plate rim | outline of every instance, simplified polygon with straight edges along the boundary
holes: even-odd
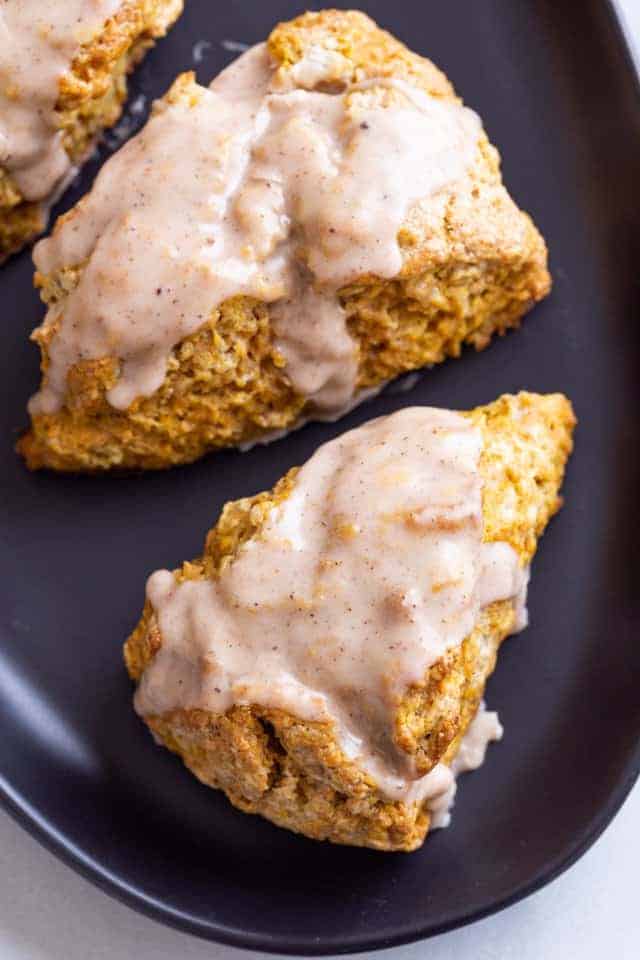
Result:
[[[414,926],[410,932],[406,930],[387,936],[375,935],[342,940],[340,944],[325,944],[319,937],[310,942],[245,932],[194,917],[146,894],[138,887],[124,881],[85,853],[52,825],[17,791],[13,789],[6,778],[0,775],[0,807],[28,834],[50,853],[97,889],[140,914],[159,923],[207,942],[214,942],[241,949],[291,956],[317,956],[344,955],[396,947],[428,939],[460,928],[493,915],[517,903],[551,883],[577,862],[598,840],[617,815],[640,776],[640,731],[638,731],[636,744],[625,764],[626,776],[616,782],[598,813],[574,844],[507,895],[497,898],[484,908],[459,911],[447,920]],[[633,55],[629,33],[617,0],[604,0],[602,5],[609,19],[633,82],[640,113],[640,62]]]
[[[11,789],[4,777],[0,777],[0,806],[31,836],[56,857],[104,893],[148,918],[203,940],[252,951],[293,956],[323,956],[352,954],[395,947],[421,941],[462,927],[495,914],[515,904],[551,883],[578,861],[597,841],[618,813],[640,776],[640,735],[630,758],[628,774],[613,786],[607,801],[576,843],[555,860],[550,862],[527,882],[522,884],[506,896],[497,898],[485,908],[462,911],[445,921],[417,926],[410,932],[401,932],[388,936],[375,935],[345,940],[340,944],[326,944],[318,938],[313,942],[243,932],[197,919],[147,895],[137,887],[122,880],[85,854],[29,807],[17,792]]]

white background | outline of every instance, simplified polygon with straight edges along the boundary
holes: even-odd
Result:
[[[640,956],[640,916],[638,868],[640,861],[640,787],[639,783],[612,825],[581,861],[547,888],[498,915],[427,942],[376,954],[376,960],[568,960],[637,960]],[[108,898],[59,862],[0,811],[0,960],[258,960],[259,955],[202,942],[162,927]],[[619,0],[640,62],[640,0]]]

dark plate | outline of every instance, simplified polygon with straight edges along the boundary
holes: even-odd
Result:
[[[598,0],[450,0],[362,4],[373,16],[446,70],[502,150],[507,185],[548,237],[555,292],[522,326],[479,356],[471,353],[426,374],[411,394],[388,392],[334,426],[312,425],[281,442],[242,455],[231,451],[165,474],[108,479],[29,475],[11,451],[28,396],[37,386],[37,353],[26,337],[43,315],[31,285],[30,256],[17,257],[0,273],[0,310],[7,347],[2,353],[2,465],[5,517],[1,550],[0,768],[2,801],[34,835],[100,887],[158,919],[202,936],[246,947],[312,954],[365,950],[428,936],[497,910],[547,883],[585,851],[614,815],[639,772],[640,601],[638,535],[640,334],[636,285],[640,260],[637,199],[640,174],[640,104],[635,76],[611,8]],[[569,393],[581,421],[565,487],[566,507],[547,532],[535,562],[530,595],[531,628],[507,644],[487,696],[507,727],[504,742],[490,750],[485,768],[461,782],[452,827],[431,836],[420,853],[392,856],[313,843],[233,810],[222,796],[199,785],[168,752],[156,748],[130,707],[131,689],[121,662],[121,643],[138,617],[147,573],[195,555],[224,501],[265,488],[337,432],[411,402],[467,408],[521,388]],[[188,2],[185,17],[147,60],[133,82],[134,94],[161,95],[177,71],[191,67],[194,42],[209,39],[198,73],[205,81],[232,57],[220,40],[262,40],[274,22],[302,10],[298,3]],[[98,164],[94,163],[65,207],[85,191]]]

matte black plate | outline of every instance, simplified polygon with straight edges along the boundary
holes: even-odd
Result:
[[[528,317],[521,331],[425,374],[412,393],[388,392],[334,426],[311,425],[282,442],[244,454],[229,452],[165,474],[99,479],[27,474],[11,447],[25,421],[24,404],[37,383],[37,352],[26,337],[42,317],[26,252],[0,272],[0,311],[5,345],[0,357],[4,394],[0,434],[5,514],[1,547],[0,768],[2,800],[24,825],[60,856],[110,893],[153,916],[204,937],[272,951],[321,954],[386,946],[440,932],[496,910],[547,883],[581,854],[612,818],[635,779],[640,765],[638,492],[640,485],[639,321],[635,288],[640,260],[637,201],[640,172],[640,105],[636,80],[610,7],[598,0],[427,0],[363,3],[379,21],[444,68],[502,150],[506,183],[548,238],[555,284],[553,296]],[[487,697],[507,727],[503,743],[490,749],[485,768],[461,781],[451,829],[435,833],[415,855],[388,855],[313,843],[233,810],[222,796],[201,786],[168,752],[156,748],[130,707],[131,689],[121,661],[121,643],[139,615],[147,573],[197,554],[224,501],[261,490],[339,431],[412,402],[469,408],[519,388],[569,393],[581,422],[565,487],[566,507],[547,532],[535,562],[530,594],[531,627],[506,645]],[[193,45],[203,39],[198,74],[205,82],[234,56],[221,41],[259,41],[274,23],[304,9],[297,2],[187,2],[186,15],[135,76],[132,94],[161,95],[177,72],[193,66]],[[66,208],[89,186],[97,161],[63,204]]]

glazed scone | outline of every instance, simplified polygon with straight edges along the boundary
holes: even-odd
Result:
[[[544,527],[561,504],[559,490],[572,445],[573,411],[565,396],[521,393],[462,414],[416,407],[375,420],[322,446],[303,468],[291,470],[271,491],[227,504],[207,537],[203,556],[174,572],[158,571],[149,579],[143,616],[124,646],[127,669],[137,685],[135,705],[157,740],[178,754],[200,781],[224,791],[234,806],[310,837],[386,850],[413,850],[421,844],[431,824],[442,826],[454,787],[453,774],[479,765],[487,742],[501,733],[494,715],[477,712],[502,639],[526,624],[525,596],[529,565]]]
[[[42,351],[43,385],[30,404],[32,426],[18,447],[31,467],[76,471],[163,467],[194,460],[213,448],[260,441],[312,417],[334,418],[396,375],[458,355],[464,343],[483,349],[495,332],[502,333],[550,289],[545,243],[528,216],[517,208],[501,182],[498,153],[489,143],[477,116],[461,104],[445,76],[429,61],[413,53],[359,12],[323,11],[277,26],[267,42],[245,53],[205,89],[184,73],[157,105],[147,127],[104,166],[91,193],[57,223],[53,235],[35,248],[36,282],[50,310],[34,337]]]
[[[0,9],[0,248],[0,263],[46,229],[49,208],[90,152],[101,131],[117,122],[127,90],[126,76],[157,38],[163,36],[182,11],[183,0],[67,0],[47,3],[43,0],[5,0]]]

